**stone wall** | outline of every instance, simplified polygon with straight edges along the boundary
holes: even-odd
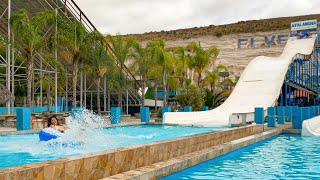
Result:
[[[284,129],[290,127],[290,123],[286,125],[282,125],[276,128],[270,129],[262,133],[249,136],[221,144],[208,148],[195,152],[174,158],[167,161],[157,163],[119,174],[102,179],[105,180],[119,180],[117,179],[126,180],[135,180],[139,179],[148,180],[154,180],[182,170],[198,164],[211,159],[238,149],[258,142],[274,136],[282,133]]]
[[[19,179],[96,179],[106,177],[153,164],[159,162],[174,158],[210,147],[234,140],[253,135],[258,134],[262,132],[262,127],[257,125],[252,125],[233,129],[228,129],[220,131],[189,136],[173,139],[121,148],[76,156],[49,161],[42,162],[10,168],[0,170],[0,180]]]

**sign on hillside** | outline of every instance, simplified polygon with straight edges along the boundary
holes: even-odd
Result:
[[[296,22],[292,22],[291,25],[291,34],[300,33],[300,31],[308,31],[312,32],[313,31],[317,31],[317,25],[318,27],[317,19],[315,19],[313,20],[302,21]]]

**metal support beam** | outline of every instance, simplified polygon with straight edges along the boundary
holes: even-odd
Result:
[[[127,88],[126,93],[126,114],[128,114],[129,98],[129,93]]]
[[[70,110],[68,108],[68,87],[69,89],[68,84],[68,75],[66,72],[66,82],[65,81],[66,85],[65,93],[66,103],[65,101],[66,105],[66,111]],[[66,71],[67,73],[68,72],[68,68],[66,65]]]
[[[42,85],[43,76],[42,67],[43,69],[42,64],[42,59],[40,59],[40,112],[42,112],[43,102],[43,83]]]
[[[57,88],[58,90],[57,83],[58,79],[57,74],[57,66],[55,66],[55,111],[57,114],[58,110],[58,97]],[[55,10],[56,19],[55,26],[55,32],[58,33],[58,26],[57,21],[58,11],[56,7]],[[57,44],[57,35],[56,33],[55,40],[56,44],[55,51],[55,57],[56,61],[58,61],[58,57]]]
[[[91,91],[91,93],[90,105],[90,109],[93,110],[93,95]]]
[[[86,102],[87,97],[86,99],[87,95],[86,97],[87,94],[87,90],[86,81],[87,77],[86,79],[86,74],[84,74],[84,108],[86,108],[87,107]]]
[[[32,75],[32,92],[31,97],[32,95],[31,100],[32,112],[34,110],[35,100],[35,74],[33,69],[32,72],[33,70]]]
[[[14,73],[15,75],[14,70],[15,72],[14,65],[15,61],[14,56],[14,46],[13,44],[12,47],[12,54],[11,52],[12,60],[11,75],[11,92],[14,97],[15,92],[15,88],[14,88],[15,86]],[[11,102],[12,112],[14,112],[14,107],[15,103],[14,101],[16,100],[12,99]],[[12,33],[12,41],[14,45],[14,34],[14,33]]]
[[[106,104],[107,104],[106,99],[107,98],[106,95],[106,86],[107,80],[105,76],[104,78],[103,93],[103,99],[104,107],[104,111],[108,110],[107,109]]]
[[[111,107],[110,103],[111,104],[110,100],[111,102],[110,97],[110,90],[108,90],[108,96],[107,94],[108,98],[108,110],[109,112],[111,108],[110,105]]]
[[[8,7],[6,7],[6,8],[0,16],[0,20],[2,18],[7,11],[8,9]]]
[[[8,43],[7,48],[7,65],[6,74],[7,72],[6,83],[7,88],[10,92],[10,57],[11,45],[12,44]],[[11,26],[10,22],[11,16],[11,0],[8,0],[8,30],[7,28],[8,35],[8,39],[11,40]],[[10,114],[10,100],[6,102],[6,113],[9,114]]]
[[[47,97],[48,111],[48,112],[52,111],[50,110],[51,108],[51,79],[49,75],[48,77],[48,84]]]
[[[80,76],[80,108],[82,108],[83,104],[83,72],[81,69]]]
[[[58,89],[57,85],[58,79],[57,74],[58,74],[56,69],[55,78],[55,111],[57,114],[58,110],[58,94],[57,89]]]

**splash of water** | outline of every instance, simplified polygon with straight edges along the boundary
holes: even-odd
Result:
[[[108,148],[109,144],[114,143],[110,137],[110,134],[106,133],[104,129],[109,124],[107,120],[91,111],[87,110],[83,110],[82,114],[73,118],[71,116],[66,118],[66,122],[67,128],[65,131],[64,135],[56,139],[51,140],[46,142],[33,142],[31,146],[27,147],[27,151],[33,155],[40,154],[46,155],[55,154],[55,156],[59,155],[73,155],[78,154],[81,152],[89,150],[94,151],[94,149],[103,148]]]
[[[107,120],[100,116],[95,114],[91,111],[87,110],[82,110],[84,111],[80,114],[82,115],[78,115],[74,118],[70,116],[66,118],[66,122],[67,128],[63,136],[57,139],[47,142],[49,143],[57,145],[61,147],[73,147],[79,145],[101,142],[101,140],[105,140],[106,139],[108,135],[102,131],[102,129],[108,126]]]

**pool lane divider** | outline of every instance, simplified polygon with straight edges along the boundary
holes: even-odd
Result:
[[[279,124],[285,124],[285,122],[291,122],[292,120],[292,129],[299,130],[301,130],[303,121],[320,115],[320,107],[318,106],[299,107],[297,106],[279,106],[277,107],[268,107],[267,110],[267,123],[268,127],[276,127],[278,123]],[[261,107],[256,107],[254,111],[254,120],[256,124],[264,124],[264,109]]]
[[[285,122],[289,122],[292,121],[292,108],[294,107],[290,106],[285,106],[285,113],[286,119],[285,117]]]
[[[285,122],[285,107],[283,106],[278,106],[277,108],[277,112],[278,124],[284,124]]]
[[[192,112],[192,106],[185,106],[184,108],[184,112]]]
[[[267,112],[267,117],[268,127],[276,127],[276,107],[268,107]]]
[[[120,124],[121,122],[121,108],[119,107],[111,107],[110,117],[111,123],[112,124]]]
[[[311,118],[316,116],[316,107],[315,106],[311,106],[309,111],[310,115],[310,119]]]
[[[264,122],[264,108],[260,107],[256,107],[254,113],[254,120],[256,124],[262,124],[263,126]]]
[[[149,107],[141,107],[140,110],[140,114],[141,122],[149,122],[150,120],[150,118]]]
[[[171,108],[166,106],[167,107],[163,107],[161,111],[162,111],[162,119],[163,121],[164,113],[167,112],[171,112]]]
[[[292,127],[294,129],[301,129],[302,127],[303,117],[305,113],[304,113],[302,108],[296,107],[295,107],[293,112],[293,116]]]
[[[209,107],[207,106],[202,106],[200,110],[203,111],[208,111],[209,109]]]
[[[16,115],[17,113],[16,118],[17,118],[16,121],[16,125],[17,131],[22,131],[31,130],[31,126],[30,122],[31,112],[30,108],[17,108],[16,111]]]

